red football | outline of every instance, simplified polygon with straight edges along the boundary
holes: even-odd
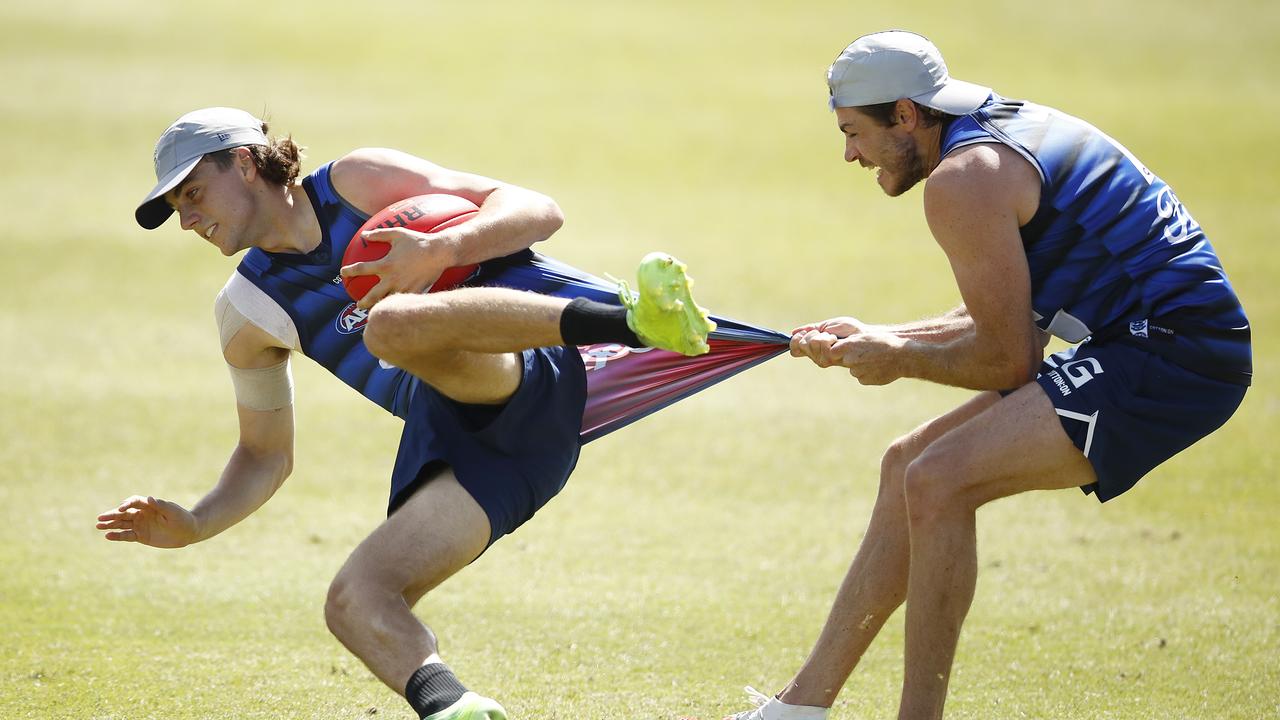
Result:
[[[402,200],[376,213],[357,231],[348,244],[343,257],[342,266],[381,259],[390,251],[390,243],[365,240],[362,234],[366,231],[381,228],[402,227],[425,233],[437,232],[466,222],[480,210],[474,203],[462,197],[445,194],[425,194]],[[451,288],[470,277],[477,265],[448,268],[427,291],[432,292]],[[357,301],[364,297],[380,280],[376,275],[343,277],[343,285],[350,296]]]

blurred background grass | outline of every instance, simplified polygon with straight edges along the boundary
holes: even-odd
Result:
[[[950,718],[1256,718],[1280,715],[1280,545],[1277,541],[1275,334],[1280,213],[1275,126],[1280,5],[1254,0],[1045,4],[731,3],[422,2],[174,4],[19,0],[0,5],[1,260],[9,272],[8,311],[0,316],[0,508],[0,716],[7,718],[408,718],[412,715],[325,631],[321,610],[327,583],[353,545],[381,520],[399,426],[305,360],[295,363],[299,441],[295,475],[259,514],[212,542],[175,553],[106,544],[91,527],[97,512],[138,491],[190,504],[212,484],[235,439],[234,409],[209,310],[233,264],[172,226],[148,234],[133,225],[131,210],[152,183],[150,154],[157,133],[185,110],[223,103],[259,113],[309,148],[307,170],[360,145],[390,146],[551,193],[570,219],[543,251],[593,272],[625,273],[648,249],[666,249],[691,263],[702,302],[720,313],[780,329],[845,312],[876,321],[907,320],[951,307],[958,299],[944,259],[928,238],[916,192],[895,202],[841,162],[842,143],[825,108],[824,68],[860,32],[903,26],[935,39],[956,75],[1066,110],[1100,125],[1171,183],[1211,236],[1254,322],[1257,382],[1232,423],[1105,507],[1070,491],[1001,500],[980,513],[981,579],[951,688]],[[868,390],[841,374],[779,359],[588,447],[568,489],[530,523],[420,605],[460,677],[522,718],[711,718],[742,706],[741,684],[777,691],[804,658],[867,521],[881,449],[896,436],[968,395],[912,382]],[[840,699],[835,718],[890,717],[901,678],[901,618],[891,621]]]

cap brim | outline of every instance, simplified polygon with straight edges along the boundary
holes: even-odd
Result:
[[[135,218],[139,225],[145,229],[155,229],[164,223],[173,212],[172,208],[165,202],[163,196],[183,181],[204,156],[199,155],[194,158],[176,167],[168,174],[159,180],[153,189],[139,205],[135,212]]]
[[[923,105],[954,115],[966,115],[976,110],[984,104],[992,92],[991,88],[955,79],[951,78],[941,87],[910,98]]]

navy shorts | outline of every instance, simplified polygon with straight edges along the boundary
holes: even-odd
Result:
[[[1220,427],[1238,408],[1248,388],[1194,373],[1156,354],[1126,343],[1086,343],[1049,356],[1041,366],[1036,380],[1054,404],[1064,430],[1093,466],[1098,481],[1082,488],[1104,502],[1127,491],[1150,470]]]
[[[388,514],[392,513],[423,484],[447,466],[452,468],[461,486],[476,500],[489,518],[491,529],[490,544],[519,527],[563,488],[579,457],[581,427],[586,398],[586,370],[576,347],[550,347],[523,351],[523,375],[516,393],[502,406],[465,405],[451,400],[424,383],[418,383],[410,404],[392,476]]]

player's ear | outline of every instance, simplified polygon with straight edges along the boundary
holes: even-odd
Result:
[[[234,148],[235,165],[236,169],[240,172],[246,181],[252,181],[256,176],[257,172],[257,168],[250,151],[247,147],[243,147]]]
[[[909,99],[904,98],[897,100],[893,113],[894,124],[903,126],[903,129],[909,131],[914,130],[918,123],[919,115],[919,110],[915,103]]]

